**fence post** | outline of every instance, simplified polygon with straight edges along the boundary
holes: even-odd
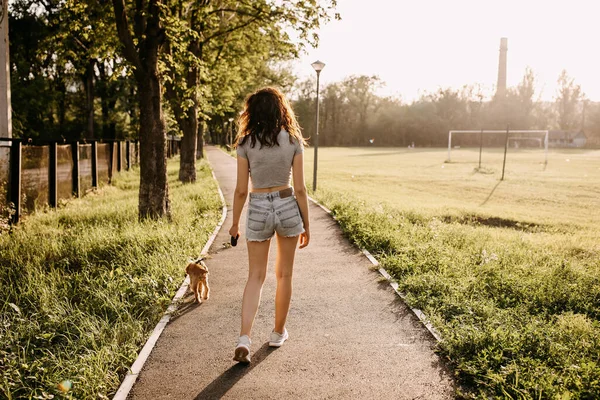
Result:
[[[80,142],[76,141],[71,145],[72,149],[72,158],[73,162],[72,175],[72,193],[76,198],[80,198],[80,182],[79,159],[79,143]]]
[[[97,142],[93,140],[91,150],[91,166],[92,184],[92,188],[97,189],[98,187],[98,179],[97,146]]]
[[[131,143],[128,139],[126,142],[126,170],[129,171],[131,167],[131,153],[130,146],[131,148]]]
[[[49,188],[48,200],[49,206],[55,208],[57,205],[57,143],[56,142],[49,144],[49,166],[48,170],[49,176]]]
[[[135,162],[138,166],[140,162],[140,156],[139,152],[140,152],[139,140],[136,140],[135,143]]]
[[[122,169],[122,142],[120,141],[116,141],[117,151],[117,170],[119,173]]]
[[[14,205],[14,213],[11,219],[12,224],[18,224],[21,212],[21,169],[22,143],[19,141],[13,141],[10,150],[10,172],[9,201]]]
[[[108,175],[108,183],[110,184],[112,180],[113,173],[114,157],[114,141],[110,141],[112,142],[109,142],[109,156]]]

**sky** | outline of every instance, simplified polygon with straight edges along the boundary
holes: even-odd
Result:
[[[467,84],[481,84],[488,94],[493,94],[497,79],[500,37],[508,38],[507,87],[516,86],[521,80],[528,65],[536,76],[537,95],[543,100],[552,100],[556,93],[556,80],[563,69],[580,84],[587,98],[593,101],[600,101],[600,0],[572,0],[568,1],[544,0],[502,0],[338,0],[337,12],[341,13],[342,21],[332,20],[319,30],[320,42],[318,49],[309,48],[296,66],[296,72],[302,78],[316,75],[310,64],[317,59],[327,64],[321,75],[321,84],[338,81],[350,75],[378,75],[387,85],[379,94],[399,96],[406,101],[416,100],[422,93],[448,87],[459,88]]]

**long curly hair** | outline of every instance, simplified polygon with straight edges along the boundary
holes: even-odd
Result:
[[[278,135],[282,129],[286,130],[289,134],[291,144],[295,138],[301,143],[305,145],[306,143],[292,108],[285,96],[280,90],[272,87],[266,87],[255,92],[248,96],[245,102],[244,109],[239,118],[238,122],[239,126],[238,133],[235,144],[236,146],[243,145],[250,139],[250,147],[255,147],[257,140],[260,144],[261,149],[263,146],[272,147],[279,144],[277,139]]]

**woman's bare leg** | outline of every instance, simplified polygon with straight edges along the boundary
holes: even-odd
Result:
[[[254,320],[259,306],[263,284],[266,276],[270,243],[271,239],[259,242],[253,241],[247,241],[249,264],[249,273],[243,296],[241,329],[240,336],[246,335],[250,336]]]
[[[292,278],[294,259],[299,236],[291,237],[286,237],[277,235],[277,253],[275,266],[277,281],[277,285],[275,303],[275,331],[281,334],[284,330],[289,309],[292,292]]]

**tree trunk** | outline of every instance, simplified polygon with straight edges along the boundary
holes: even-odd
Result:
[[[166,96],[170,103],[176,121],[183,134],[180,151],[180,161],[179,180],[184,183],[192,183],[196,181],[196,168],[195,164],[196,156],[196,140],[198,128],[197,107],[196,95],[194,94],[192,98],[193,104],[185,113],[181,106],[183,102],[175,89],[173,82],[167,82],[165,90]],[[194,68],[188,72],[187,81],[187,87],[196,90],[195,78],[198,71]]]
[[[86,105],[87,123],[87,127],[86,131],[88,139],[94,139],[94,73],[95,59],[90,59],[86,68],[84,79],[85,83]]]
[[[184,183],[192,183],[196,181],[196,158],[198,127],[198,89],[200,71],[197,66],[191,66],[188,70],[186,78],[186,85],[188,89],[193,91],[192,98],[192,105],[187,111],[185,117],[180,124],[183,134],[181,144],[180,163],[179,180]],[[189,45],[190,52],[200,59],[202,56],[202,47],[198,41],[194,40]],[[191,19],[191,25],[194,26],[197,17],[197,13],[193,12]]]
[[[205,124],[203,120],[200,120],[198,124],[197,142],[196,151],[196,159],[202,159],[203,157],[204,134],[204,132]]]
[[[139,201],[139,215],[140,219],[161,217],[166,216],[170,218],[170,208],[168,192],[166,148],[166,131],[161,102],[161,88],[156,67],[149,74],[136,73],[139,90],[140,118],[140,178]]]
[[[102,136],[105,140],[109,138],[114,139],[114,138],[109,137],[109,110],[107,102],[105,98],[102,98],[101,102],[102,120]]]
[[[196,167],[195,163],[196,159],[197,134],[198,130],[197,107],[195,104],[194,106],[187,110],[187,114],[183,120],[181,126],[183,133],[181,144],[179,179],[182,183],[192,183],[196,181]]]
[[[103,63],[97,63],[100,74],[99,81],[96,85],[101,102],[102,128],[102,138],[107,139],[116,139],[116,124],[113,118],[111,121],[110,112],[115,109],[117,98],[115,91],[115,83],[108,82],[110,78],[107,73],[107,66]]]
[[[133,66],[138,91],[140,128],[139,133],[140,173],[139,204],[139,219],[151,218],[155,219],[166,216],[170,219],[170,207],[168,191],[166,147],[166,132],[161,100],[162,93],[158,73],[158,56],[161,45],[164,40],[164,30],[160,25],[160,8],[163,3],[159,0],[150,0],[146,2],[137,1],[134,14],[133,27],[137,42],[133,39],[129,30],[128,15],[124,0],[112,0],[118,36],[122,46],[123,55]]]
[[[64,132],[65,128],[66,112],[66,93],[67,91],[66,86],[61,76],[58,80],[58,91],[59,95],[58,106],[58,120],[59,132]]]

